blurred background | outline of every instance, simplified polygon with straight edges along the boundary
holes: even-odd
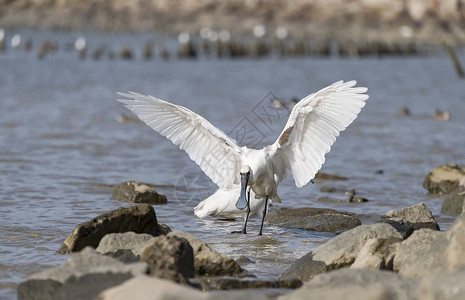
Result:
[[[184,153],[136,119],[116,100],[118,91],[134,91],[155,96],[187,107],[200,114],[244,145],[260,148],[273,142],[279,134],[295,101],[341,79],[358,81],[358,85],[368,87],[369,100],[357,119],[338,139],[327,156],[322,171],[346,178],[338,181],[321,181],[297,190],[292,179],[282,181],[278,190],[282,203],[273,207],[325,207],[355,213],[365,224],[376,222],[388,211],[424,202],[433,213],[442,230],[447,229],[456,217],[441,209],[444,197],[430,194],[421,184],[431,168],[448,163],[465,164],[465,87],[463,79],[465,12],[465,0],[303,0],[287,1],[141,0],[137,1],[107,0],[0,0],[0,181],[0,299],[15,299],[17,284],[31,274],[61,264],[67,257],[55,253],[65,238],[77,224],[87,221],[101,213],[129,204],[110,199],[113,186],[127,180],[149,183],[168,198],[168,204],[155,207],[158,219],[172,228],[189,232],[208,242],[216,250],[234,258],[245,255],[257,263],[245,267],[260,278],[272,279],[298,258],[335,235],[324,233],[266,225],[264,242],[251,235],[244,237],[231,236],[229,232],[240,228],[242,223],[195,218],[192,210],[201,200],[214,192],[217,188]],[[345,193],[351,189],[366,202],[349,202]],[[259,220],[249,222],[249,232],[258,232]],[[244,139],[239,129],[252,134]]]

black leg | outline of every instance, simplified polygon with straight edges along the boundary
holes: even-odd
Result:
[[[250,188],[247,194],[247,212],[246,217],[244,221],[244,226],[242,230],[240,231],[234,231],[230,233],[236,234],[234,233],[239,233],[246,234],[246,230],[247,224],[249,217],[250,211]]]
[[[268,196],[266,196],[265,205],[262,215],[262,220],[260,230],[258,236],[262,236],[262,232],[264,221],[266,214],[267,210],[267,206]]]

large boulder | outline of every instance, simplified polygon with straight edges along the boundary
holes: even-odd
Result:
[[[207,295],[193,288],[175,283],[165,279],[143,276],[137,276],[127,281],[122,284],[106,290],[101,293],[100,294],[98,299],[103,300],[126,300],[128,299],[135,300],[164,299],[177,300],[190,299],[194,300],[207,299]]]
[[[239,264],[233,259],[223,255],[211,249],[205,242],[190,234],[180,231],[173,231],[167,235],[170,237],[177,237],[186,239],[193,248],[194,258],[195,274],[202,276],[222,276],[243,277],[250,276],[248,272],[241,268]]]
[[[150,240],[141,251],[140,259],[149,265],[151,275],[161,278],[168,279],[181,283],[188,284],[188,278],[194,277],[194,259],[192,247],[186,239],[175,236],[160,236]]]
[[[393,271],[399,271],[403,264],[405,259],[410,256],[413,255],[426,248],[428,248],[435,239],[444,234],[444,233],[439,231],[425,228],[425,229],[416,230],[405,240],[401,243],[399,248],[394,258]]]
[[[397,231],[394,227],[386,223],[378,223],[370,225],[362,225],[341,234],[335,237],[299,259],[280,276],[280,279],[298,278],[304,281],[310,280],[315,275],[339,268],[348,267],[354,263],[360,251],[368,240],[375,238],[379,239],[402,240],[402,234]]]
[[[406,256],[399,268],[399,273],[411,277],[423,277],[430,274],[439,274],[456,271],[465,266],[465,215],[460,215],[453,225],[445,232],[434,238],[432,242],[425,247]]]
[[[368,240],[358,254],[354,262],[349,268],[366,269],[374,269],[393,270],[393,261],[396,254],[399,248],[401,243],[401,239],[397,238],[391,238],[385,239],[373,238]]]
[[[119,184],[115,186],[112,194],[111,199],[117,200],[125,202],[136,203],[159,204],[167,204],[167,199],[165,195],[159,194],[151,187],[146,184],[142,184],[135,181],[127,181]]]
[[[414,299],[414,294],[417,283],[414,279],[405,278],[393,272],[377,270],[343,269],[315,276],[310,282],[290,294],[279,297],[278,300],[330,300],[334,299],[357,300],[393,300]]]
[[[437,167],[431,170],[424,180],[423,187],[433,194],[448,194],[454,191],[458,188],[460,182],[465,176],[465,166],[458,165],[454,164],[445,164]]]
[[[300,208],[296,209],[286,208],[280,208],[275,215],[272,213],[267,216],[267,222],[274,225],[315,231],[335,233],[341,231],[351,229],[361,225],[361,221],[352,214],[351,213],[341,212],[332,209],[318,208]]]
[[[439,230],[439,225],[435,220],[431,212],[428,208],[424,203],[420,203],[415,205],[400,209],[401,210],[391,210],[386,213],[382,218],[387,219],[391,219],[398,222],[412,226],[415,230],[422,228],[428,228],[436,230]]]
[[[462,269],[456,272],[443,274],[439,275],[428,275],[423,279],[418,287],[417,292],[417,299],[427,299],[450,300],[460,300],[465,299],[465,270]]]
[[[147,243],[154,237],[149,234],[137,234],[133,232],[126,232],[124,233],[114,233],[105,235],[101,240],[98,247],[97,247],[96,251],[102,254],[109,255],[118,259],[124,262],[131,262],[138,261],[142,250]]]
[[[87,247],[80,252],[72,254],[68,260],[60,266],[32,275],[18,286],[18,299],[34,299],[38,300],[42,299],[46,300],[51,299],[93,299],[102,291],[110,287],[120,284],[134,276],[146,274],[148,270],[147,264],[143,263],[129,264],[125,264],[111,257],[99,254],[94,249]]]
[[[138,204],[129,207],[123,208],[108,212],[96,217],[89,221],[80,224],[68,235],[58,252],[62,254],[80,250],[87,246],[97,248],[102,238],[106,235],[112,233],[121,233],[131,231],[137,233],[146,233],[155,236],[166,234],[167,228],[159,225],[153,207],[147,204]]]

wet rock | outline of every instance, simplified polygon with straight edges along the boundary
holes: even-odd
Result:
[[[102,254],[111,256],[120,260],[124,262],[134,262],[139,260],[140,255],[141,251],[146,244],[154,237],[148,234],[137,234],[133,232],[127,232],[125,233],[114,233],[105,235],[101,240],[98,247],[97,247],[96,251]]]
[[[362,248],[358,254],[354,262],[351,266],[351,268],[364,269],[368,268],[372,269],[393,270],[393,261],[396,254],[400,246],[402,240],[399,238],[392,238],[384,239],[374,238],[366,241],[365,245]]]
[[[94,249],[87,247],[80,252],[72,254],[68,260],[61,266],[32,275],[24,282],[18,286],[18,299],[93,299],[102,291],[110,287],[120,284],[134,276],[147,273],[148,269],[146,263],[140,263],[127,265],[113,258],[99,254]]]
[[[194,255],[195,274],[202,276],[222,276],[245,277],[250,275],[247,271],[243,270],[237,262],[233,259],[223,255],[211,249],[206,243],[192,235],[181,231],[173,231],[167,235],[170,237],[176,237],[186,239],[192,247]]]
[[[125,300],[129,299],[134,300],[163,299],[177,300],[190,299],[194,300],[201,299],[207,299],[207,295],[197,290],[187,286],[174,283],[168,280],[145,276],[137,276],[119,285],[101,292],[98,299],[103,300]]]
[[[429,274],[439,274],[456,271],[465,266],[465,215],[460,215],[453,225],[445,232],[434,238],[432,242],[425,247],[406,256],[403,260],[399,268],[399,273],[411,277],[423,277]]]
[[[367,240],[374,238],[383,239],[402,239],[402,235],[392,226],[386,223],[379,223],[370,225],[362,225],[338,235],[296,261],[293,265],[281,274],[280,279],[298,278],[304,281],[309,280],[316,275],[322,273],[335,269],[347,267],[353,264],[359,253],[365,244]]]
[[[158,194],[153,188],[146,184],[141,184],[135,181],[128,181],[119,184],[115,186],[112,194],[111,199],[117,200],[125,202],[136,203],[159,204],[167,204],[167,199],[165,195]]]
[[[249,279],[245,280],[230,278],[220,278],[204,277],[193,280],[193,282],[198,283],[203,291],[218,290],[250,289],[278,288],[281,289],[294,289],[298,288],[302,285],[302,281],[298,279],[278,280],[261,280]]]
[[[115,233],[121,233],[131,231],[137,233],[146,233],[155,236],[163,234],[166,229],[161,227],[158,223],[156,217],[153,207],[147,204],[137,204],[129,207],[123,208],[108,212],[96,217],[89,221],[79,224],[67,237],[58,252],[62,254],[80,250],[87,246],[97,248],[101,240],[106,234]]]
[[[411,236],[410,236],[400,244],[400,246],[394,258],[393,271],[399,271],[404,261],[408,256],[413,255],[419,251],[428,247],[429,247],[434,240],[444,233],[439,231],[426,228],[414,231]]]
[[[436,230],[439,230],[439,226],[432,215],[431,211],[428,208],[424,203],[420,203],[415,205],[400,209],[401,210],[390,210],[381,218],[385,219],[389,219],[411,226],[416,230],[422,228],[428,228]]]
[[[247,257],[243,255],[241,255],[236,261],[237,263],[242,264],[246,264],[255,263],[254,261]]]
[[[267,222],[274,225],[315,231],[335,233],[344,230],[351,229],[360,225],[361,225],[361,221],[357,218],[347,213],[343,213],[328,209],[311,208],[293,209],[281,208],[277,213],[277,215],[269,215],[267,218]]]
[[[320,182],[330,180],[348,180],[348,178],[346,177],[341,176],[333,174],[329,174],[321,172],[319,172],[315,175],[314,180],[316,182]]]
[[[458,187],[460,182],[465,176],[465,166],[458,165],[454,164],[445,164],[432,169],[426,177],[423,183],[423,187],[431,193],[436,194],[448,194],[455,191]]]
[[[321,274],[316,276],[307,284],[292,293],[278,298],[280,300],[313,300],[339,299],[354,300],[391,300],[414,299],[414,294],[418,281],[413,279],[403,277],[393,272],[376,270],[344,269],[330,272],[326,274]]]
[[[148,263],[150,270],[150,274],[157,277],[172,280],[179,283],[188,283],[188,278],[194,277],[194,256],[192,247],[186,239],[175,236],[171,236],[161,236],[151,239],[144,247],[141,251],[140,259]]]
[[[444,201],[441,207],[441,213],[452,215],[459,215],[461,214],[463,210],[463,206],[465,205],[465,191],[461,191],[463,192],[454,193],[448,196]]]

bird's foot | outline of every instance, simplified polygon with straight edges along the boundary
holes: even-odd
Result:
[[[246,230],[242,229],[244,230],[236,231],[232,231],[231,234],[246,234]]]

